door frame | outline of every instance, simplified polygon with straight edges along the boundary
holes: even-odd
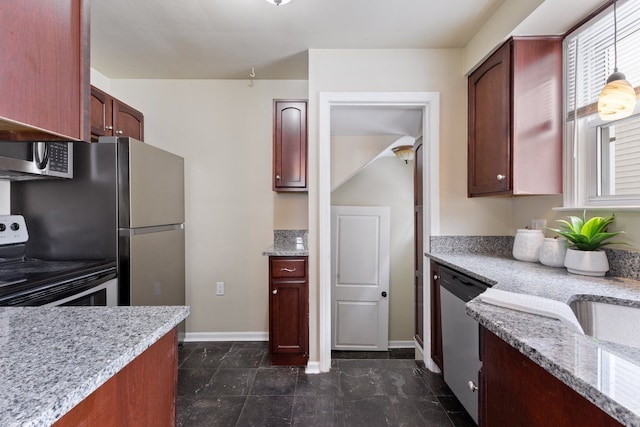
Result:
[[[339,106],[374,106],[387,107],[392,106],[421,108],[423,112],[423,160],[424,170],[423,179],[424,217],[429,219],[423,226],[423,241],[427,250],[430,235],[439,234],[439,92],[319,92],[318,159],[318,243],[319,254],[318,261],[319,323],[318,327],[319,341],[319,371],[328,373],[331,363],[331,305],[331,195],[330,174],[331,154],[330,150],[331,140],[331,108]],[[430,334],[425,334],[423,353],[426,365],[431,369],[430,356]],[[430,330],[430,318],[428,314],[429,300],[424,300],[425,331]],[[429,290],[429,275],[425,273],[423,286]],[[429,292],[424,292],[425,298],[429,298]]]

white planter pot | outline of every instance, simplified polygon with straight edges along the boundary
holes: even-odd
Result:
[[[538,262],[539,258],[539,251],[544,239],[544,235],[542,230],[538,230],[518,229],[514,241],[512,252],[514,258],[521,261],[534,262]]]
[[[562,238],[545,238],[540,249],[539,260],[541,264],[553,267],[564,267],[564,263],[567,249],[566,244],[568,239]]]
[[[569,273],[592,276],[604,276],[609,269],[609,265],[606,253],[602,250],[590,251],[583,251],[572,249],[568,249],[566,255],[564,264]]]

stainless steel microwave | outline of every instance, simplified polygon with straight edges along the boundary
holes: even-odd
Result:
[[[73,144],[68,142],[0,142],[0,178],[14,181],[49,178],[73,178]]]

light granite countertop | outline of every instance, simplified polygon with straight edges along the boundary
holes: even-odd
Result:
[[[297,248],[295,244],[289,245],[286,244],[278,245],[275,244],[270,246],[264,251],[263,251],[262,255],[267,256],[307,256],[310,254],[306,248]]]
[[[34,307],[0,308],[0,341],[2,348],[0,355],[0,425],[5,427],[16,426],[48,426],[52,424],[187,317],[190,308],[182,306],[164,307]]]
[[[624,425],[640,427],[640,349],[598,340],[589,336],[576,333],[563,326],[558,320],[490,305],[475,299],[467,303],[467,312],[481,324]],[[576,299],[611,302],[623,305],[640,307],[640,282],[630,279],[611,277],[598,278],[568,274],[565,269],[548,267],[535,263],[521,262],[507,256],[496,256],[473,253],[443,253],[426,253],[431,259],[491,285],[497,289],[540,296],[568,303]],[[640,333],[640,325],[621,325],[631,335]]]

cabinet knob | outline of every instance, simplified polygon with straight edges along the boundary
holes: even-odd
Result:
[[[276,175],[276,180],[280,180],[281,179],[280,175]]]
[[[440,277],[436,274],[434,274],[433,277],[434,280],[436,280]]]
[[[478,387],[477,386],[473,381],[469,381],[467,384],[468,389],[472,392],[473,392],[477,391]]]
[[[272,294],[275,294],[273,295],[277,294],[278,290],[277,289],[273,289],[275,290],[272,290]]]
[[[116,131],[115,133],[119,135],[122,135],[124,132],[121,130],[116,130]]]
[[[386,297],[385,298],[387,297],[387,293],[388,292],[385,291],[381,292],[382,297]]]
[[[107,125],[109,126],[105,126],[105,130],[113,130],[113,126]]]
[[[500,181],[504,180],[506,177],[506,176],[502,174],[498,174],[497,176],[497,180]]]

